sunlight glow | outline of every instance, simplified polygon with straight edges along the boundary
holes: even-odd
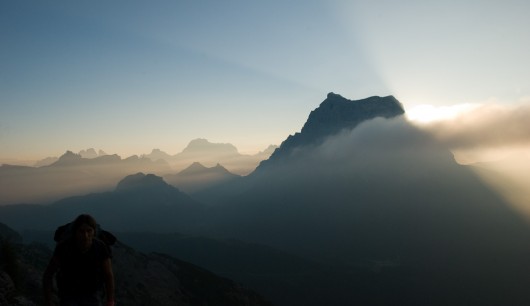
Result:
[[[530,221],[530,202],[527,200],[530,199],[530,147],[516,151],[502,159],[495,162],[480,163],[471,168],[480,178],[484,182],[498,192],[514,210],[520,212],[523,217]]]
[[[466,104],[460,104],[448,106],[437,106],[425,104],[417,105],[406,111],[406,117],[411,121],[419,123],[430,123],[435,121],[439,121],[456,118],[460,114],[470,111],[480,106],[479,104],[464,103]]]

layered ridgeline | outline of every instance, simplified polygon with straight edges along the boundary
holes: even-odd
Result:
[[[326,100],[311,114],[301,133],[289,137],[274,154],[241,184],[225,197],[209,194],[210,201],[217,201],[210,235],[237,238],[269,245],[303,256],[356,269],[361,268],[378,272],[363,280],[355,283],[334,304],[350,305],[353,299],[369,304],[436,305],[464,305],[501,304],[521,305],[530,303],[530,294],[525,286],[530,280],[530,230],[527,224],[467,168],[456,163],[450,151],[437,143],[433,138],[411,125],[403,118],[401,105],[392,97],[374,97],[357,101],[350,101],[331,93]]]
[[[58,158],[48,158],[32,166],[0,165],[0,205],[27,203],[49,203],[70,196],[112,190],[119,181],[128,175],[140,172],[154,174],[166,177],[171,184],[178,183],[177,187],[183,186],[186,191],[209,187],[218,183],[225,181],[228,176],[245,175],[254,170],[261,161],[269,157],[276,147],[271,145],[265,150],[253,155],[240,154],[234,145],[221,143],[212,143],[205,139],[193,139],[183,151],[175,155],[171,155],[157,149],[146,155],[138,156],[134,155],[123,159],[117,155],[108,155],[102,151],[98,153],[93,149],[83,150],[77,154],[69,151]],[[227,175],[216,174],[211,176],[184,175],[194,163],[199,163],[213,170],[220,168],[229,169]]]
[[[90,158],[68,151],[49,165],[37,167],[4,165],[0,165],[0,205],[26,203],[49,203],[65,197],[95,192],[107,191],[112,189],[122,179],[127,175],[140,172],[149,173],[168,173],[172,171],[167,162],[160,160],[154,162],[150,159],[133,156],[123,159],[117,155],[103,155]]]
[[[161,160],[166,161],[174,170],[181,171],[188,167],[194,163],[199,163],[207,167],[213,167],[218,164],[220,164],[227,168],[230,172],[240,175],[246,175],[253,171],[261,161],[269,157],[277,146],[271,145],[263,151],[251,155],[240,153],[234,145],[227,143],[212,143],[205,139],[193,139],[179,154],[171,155],[159,150],[155,149],[149,154],[143,156],[154,161]]]
[[[150,174],[137,173],[123,178],[112,191],[65,198],[48,205],[22,204],[0,206],[0,221],[18,230],[52,230],[59,225],[74,219],[79,213],[88,213],[92,215],[107,228],[114,231],[125,231],[190,232],[190,227],[194,229],[200,227],[205,214],[203,205],[164,181],[161,177]]]
[[[526,287],[530,280],[530,230],[527,224],[467,168],[456,163],[450,151],[436,142],[432,137],[409,124],[403,117],[403,107],[392,97],[373,97],[355,102],[331,93],[310,115],[301,132],[290,137],[252,174],[194,195],[194,199],[206,199],[208,203],[195,201],[158,177],[140,174],[125,179],[114,191],[66,199],[48,206],[22,206],[0,207],[0,220],[10,225],[19,220],[16,229],[39,228],[38,224],[55,216],[64,216],[47,224],[48,228],[85,211],[95,214],[101,224],[123,230],[175,231],[215,238],[215,243],[231,238],[250,243],[266,245],[296,256],[282,256],[266,263],[271,267],[281,260],[283,266],[297,258],[311,259],[331,268],[320,268],[306,262],[294,271],[247,269],[252,272],[239,276],[280,305],[530,305],[530,294]],[[220,248],[193,240],[171,239],[177,253],[187,249],[186,258],[208,258],[200,263],[213,268],[229,267],[211,256]],[[248,261],[236,260],[241,264],[260,262],[271,253],[251,251],[245,246]],[[187,174],[202,173],[206,168],[196,164]],[[225,274],[237,276],[242,266],[235,266]],[[267,254],[254,261],[256,253]]]

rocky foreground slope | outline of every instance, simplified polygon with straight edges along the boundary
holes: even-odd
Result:
[[[186,262],[159,253],[143,254],[119,242],[113,248],[113,265],[116,282],[116,296],[117,304],[130,306],[139,305],[235,305],[271,305],[262,296],[244,288],[232,281],[218,276],[206,270]],[[0,306],[30,306],[42,304],[42,295],[41,280],[43,272],[52,253],[46,246],[34,244],[23,244],[19,235],[5,225],[0,224]]]

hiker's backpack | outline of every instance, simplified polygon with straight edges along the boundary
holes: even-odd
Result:
[[[71,222],[58,227],[55,232],[54,237],[54,241],[57,242],[66,241],[74,236],[73,229],[73,222]],[[113,234],[107,231],[100,228],[99,224],[96,224],[96,230],[95,237],[105,243],[109,248],[116,243],[117,239]]]

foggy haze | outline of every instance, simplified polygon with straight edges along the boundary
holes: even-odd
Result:
[[[260,171],[216,188],[204,190],[197,198],[207,198],[211,201],[205,206],[153,175],[136,174],[121,181],[113,191],[70,198],[53,203],[49,207],[13,205],[2,207],[1,221],[18,228],[34,227],[47,229],[81,211],[92,213],[109,228],[118,231],[137,231],[159,233],[179,232],[188,235],[218,239],[235,239],[254,244],[266,245],[301,258],[341,267],[341,272],[332,281],[337,287],[330,291],[339,301],[361,293],[349,289],[359,286],[350,276],[357,275],[366,288],[379,288],[385,292],[385,301],[400,299],[419,305],[425,295],[451,304],[463,297],[478,303],[501,298],[495,292],[512,292],[509,301],[524,301],[530,267],[527,263],[530,248],[526,242],[530,228],[516,212],[511,209],[495,191],[488,188],[469,167],[458,164],[448,146],[429,133],[411,124],[402,115],[392,119],[376,118],[328,137],[316,144],[292,148],[287,158],[274,161]],[[211,251],[212,244],[207,243],[189,253],[189,259]],[[498,275],[512,279],[510,287],[499,287]],[[207,173],[214,170],[197,164],[191,170]],[[228,272],[248,280],[250,275],[238,273],[238,265]],[[324,277],[307,288],[320,288],[328,278]],[[265,274],[254,272],[251,279],[265,280]],[[179,249],[166,244],[159,247],[168,251]],[[308,305],[313,293],[299,300]],[[362,293],[361,297],[371,299],[372,294]],[[283,279],[283,274],[276,274],[278,280]],[[310,276],[320,278],[322,272]],[[346,271],[358,271],[354,275]]]
[[[52,256],[52,231],[83,213],[92,214],[104,229],[115,233],[120,243],[115,254],[117,287],[130,298],[116,301],[126,305],[234,304],[223,298],[203,299],[213,292],[231,298],[247,286],[279,306],[405,305],[409,306],[530,305],[530,85],[528,81],[530,41],[530,1],[210,1],[29,1],[1,1],[0,23],[0,260],[11,259],[9,264],[0,263],[0,303],[24,302],[25,291],[14,288],[9,295],[2,289],[19,285],[18,277],[3,277],[20,262],[20,275],[28,279],[28,293],[40,294],[41,272],[27,263],[41,265]],[[25,237],[12,245],[22,256],[4,256],[10,249],[1,235],[12,228]],[[225,284],[206,270],[237,282],[220,291]],[[241,295],[243,304],[253,304],[248,295]]]
[[[528,123],[530,119],[530,103],[526,102],[515,106],[484,105],[459,115],[454,118],[424,125],[424,127],[434,135],[441,141],[446,144],[452,149],[476,149],[511,147],[530,146],[530,126]]]
[[[420,128],[431,134],[439,141],[448,147],[455,155],[458,162],[470,165],[472,170],[476,172],[482,180],[495,190],[524,217],[530,220],[530,123],[530,105],[528,101],[510,106],[492,105],[483,105],[472,110],[461,114],[453,118],[420,125]]]
[[[135,155],[123,159],[117,155],[106,155],[101,149],[97,154],[94,149],[82,150],[78,155],[69,151],[59,158],[46,158],[46,165],[34,166],[16,166],[4,164],[0,168],[0,205],[24,203],[49,203],[65,197],[112,190],[120,180],[126,176],[140,172],[154,174],[167,177],[169,182],[178,187],[181,183],[186,191],[192,191],[209,186],[223,180],[225,175],[214,174],[208,176],[204,173],[200,176],[176,178],[179,173],[194,163],[199,162],[210,167],[214,167],[219,164],[231,170],[226,176],[235,176],[252,172],[261,161],[269,157],[275,147],[271,145],[265,150],[253,155],[240,154],[235,147],[230,144],[221,144],[211,143],[204,139],[198,139],[191,142],[183,152],[173,155],[168,154],[159,150],[155,150],[150,154],[139,157]]]

